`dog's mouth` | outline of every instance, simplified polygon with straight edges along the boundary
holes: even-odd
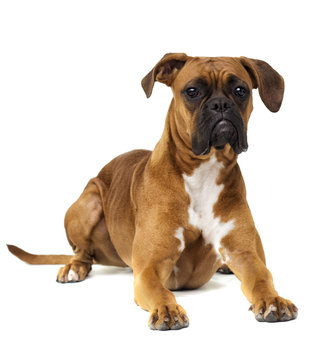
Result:
[[[248,147],[246,133],[242,127],[242,129],[238,128],[235,124],[228,119],[221,118],[213,126],[210,133],[207,143],[204,144],[204,148],[200,151],[193,152],[197,155],[207,155],[213,146],[217,150],[223,150],[226,144],[230,144],[235,153],[239,154],[244,151],[246,151]]]

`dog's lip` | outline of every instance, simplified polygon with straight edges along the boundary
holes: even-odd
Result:
[[[233,144],[229,143],[232,148],[236,154],[239,154],[246,151],[248,147],[246,138],[242,138],[239,131],[238,130],[236,125],[230,119],[226,118],[222,115],[220,118],[216,120],[212,126],[210,134],[211,134],[212,134],[215,128],[221,123],[228,125],[229,124],[235,129],[237,137],[237,140],[235,144]],[[194,153],[198,156],[202,156],[206,155],[210,153],[210,150],[213,145],[211,141],[211,135],[206,145],[201,153],[195,152]],[[217,150],[223,150],[224,148],[225,147],[218,146],[214,148]]]
[[[221,123],[224,125],[228,123],[235,129],[237,136],[237,143],[235,144],[230,144],[231,146],[237,154],[240,154],[242,152],[246,152],[247,150],[247,142],[245,145],[245,141],[242,141],[241,136],[240,138],[239,132],[235,124],[229,119],[223,117],[219,119],[218,119],[213,126],[211,132],[212,133],[217,126]],[[221,147],[217,147],[219,148],[215,150],[221,150]],[[211,144],[209,144],[208,147],[211,147]]]
[[[227,119],[222,117],[223,118],[218,119],[213,125],[211,130],[211,134],[218,124],[219,125],[221,123],[229,123],[236,129],[234,125],[231,121]],[[212,145],[210,141],[211,140],[209,140],[206,146],[203,151],[198,155],[200,156],[209,154]],[[220,150],[219,148],[218,150]]]
[[[214,131],[216,127],[220,126],[221,124],[225,126],[225,125],[230,124],[235,130],[238,137],[238,131],[236,127],[233,123],[233,122],[228,119],[224,118],[220,118],[222,119],[217,120],[213,126],[212,125],[211,134],[212,137],[213,132]]]
[[[213,124],[212,131],[213,131],[215,127],[221,123],[230,123],[236,130],[236,128],[232,122],[233,121],[229,121],[231,120],[224,118],[219,119],[214,125]]]
[[[200,156],[202,155],[206,155],[210,152],[210,148],[211,146],[209,141],[205,149],[200,155]]]

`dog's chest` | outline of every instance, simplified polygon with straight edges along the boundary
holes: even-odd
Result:
[[[224,188],[224,184],[217,184],[217,180],[221,172],[224,168],[224,164],[218,161],[214,154],[209,160],[203,163],[197,168],[193,172],[190,176],[184,174],[183,177],[185,185],[185,189],[190,198],[190,202],[188,212],[189,224],[199,229],[206,244],[212,244],[216,253],[220,256],[219,250],[221,246],[221,241],[234,227],[234,218],[227,222],[221,221],[220,217],[214,215],[214,206],[217,202]]]

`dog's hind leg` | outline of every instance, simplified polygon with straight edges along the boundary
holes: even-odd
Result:
[[[104,217],[101,193],[101,187],[98,179],[92,179],[88,184],[79,198],[69,209],[65,216],[65,227],[68,240],[75,254],[69,263],[60,269],[57,276],[57,281],[61,283],[83,281],[89,273],[94,262],[106,265],[126,266],[116,252],[110,239],[107,231]]]
[[[85,279],[85,278],[91,270],[91,266],[93,262],[93,256],[91,236],[94,228],[103,216],[103,212],[100,194],[96,184],[92,181],[90,181],[79,198],[68,210],[65,216],[65,229],[68,240],[75,254],[69,263],[60,269],[57,276],[57,281],[63,283],[81,281]]]

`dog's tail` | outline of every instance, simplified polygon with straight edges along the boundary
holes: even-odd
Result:
[[[31,254],[13,245],[7,245],[9,251],[14,255],[23,261],[29,264],[37,264],[41,265],[52,264],[66,264],[70,262],[70,260],[74,257],[71,255],[39,255]]]

